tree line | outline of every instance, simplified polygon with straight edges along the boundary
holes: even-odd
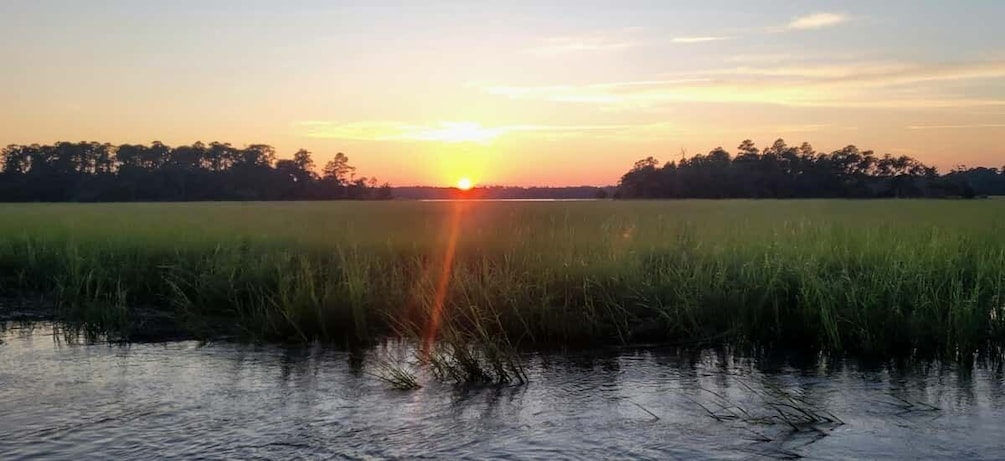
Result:
[[[50,145],[9,145],[0,151],[0,201],[165,201],[390,199],[392,190],[388,184],[379,185],[375,178],[358,177],[345,154],[339,153],[318,173],[311,152],[301,149],[290,159],[276,160],[276,150],[270,145],[256,144],[238,148],[226,143],[201,143],[172,147],[156,141],[148,145],[126,144],[117,146],[94,142],[60,142]]]
[[[638,161],[619,181],[615,198],[818,198],[953,197],[969,198],[991,195],[1005,195],[1005,168],[957,168],[943,176],[936,169],[908,156],[876,155],[872,150],[862,151],[853,145],[828,153],[816,152],[808,142],[796,147],[787,145],[784,140],[778,138],[771,146],[761,150],[749,139],[740,144],[734,156],[720,146],[707,153],[662,164],[652,156]]]
[[[311,153],[301,148],[291,159],[277,160],[274,147],[258,143],[239,148],[227,143],[201,143],[172,147],[156,141],[148,145],[125,144],[117,146],[93,142],[58,142],[51,145],[10,145],[0,150],[0,201],[160,201],[391,199],[394,191],[388,184],[380,185],[375,178],[358,177],[347,156],[339,153],[318,172]],[[957,168],[945,174],[908,156],[877,155],[851,145],[830,153],[816,152],[808,142],[793,148],[780,139],[761,151],[750,139],[742,142],[734,155],[719,147],[707,153],[662,164],[652,156],[639,161],[621,178],[616,189],[596,188],[567,188],[557,191],[546,188],[485,190],[495,198],[563,198],[606,197],[612,190],[614,198],[796,198],[971,197],[1005,194],[1005,168]],[[423,188],[405,188],[417,198],[430,198]]]

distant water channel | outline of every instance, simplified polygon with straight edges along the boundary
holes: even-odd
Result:
[[[490,198],[468,199],[417,199],[421,202],[591,202],[603,200],[602,199],[580,198],[563,199],[545,198]]]
[[[396,391],[372,375],[372,358],[379,350],[362,355],[319,347],[299,348],[187,342],[121,345],[68,344],[44,324],[28,328],[8,324],[0,336],[0,459],[281,459],[302,458],[371,459],[748,459],[752,458],[869,459],[1005,459],[1005,379],[1000,369],[979,368],[970,372],[939,365],[868,366],[845,363],[791,365],[761,362],[712,352],[688,353],[651,349],[614,350],[527,356],[530,385],[468,389],[430,382],[417,391]],[[781,411],[833,415],[835,420],[793,425],[776,415]]]

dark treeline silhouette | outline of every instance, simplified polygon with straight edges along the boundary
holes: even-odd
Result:
[[[944,176],[945,180],[958,184],[962,184],[967,190],[978,196],[1005,196],[1005,164],[1000,169],[996,168],[980,167],[971,168],[959,167]]]
[[[862,151],[852,145],[830,153],[817,152],[806,142],[795,148],[779,139],[762,151],[751,140],[743,140],[735,156],[720,147],[708,152],[661,165],[653,156],[638,161],[631,170],[622,176],[615,197],[620,198],[870,198],[897,197],[973,197],[991,195],[1005,195],[1005,169],[982,168],[967,169],[960,167],[942,176],[936,169],[907,156],[876,155],[873,151]]]
[[[387,199],[392,197],[389,185],[378,186],[376,179],[355,176],[355,169],[344,154],[338,153],[318,174],[310,152],[300,149],[289,159],[277,160],[275,149],[268,145],[256,144],[237,149],[229,144],[215,142],[208,144],[198,142],[188,146],[171,147],[157,141],[149,145],[114,145],[92,142],[59,142],[52,145],[9,145],[0,152],[0,201],[165,201]]]
[[[434,200],[467,198],[476,199],[544,199],[561,200],[606,198],[613,194],[616,188],[609,186],[604,187],[586,186],[530,187],[498,186],[480,186],[464,193],[450,187],[410,186],[403,187],[393,187],[394,198],[403,199]]]
[[[340,152],[318,172],[310,152],[299,149],[291,159],[276,160],[275,148],[260,143],[239,148],[219,142],[172,147],[156,141],[148,145],[114,145],[91,142],[59,142],[52,145],[10,145],[0,151],[0,201],[166,201],[388,199],[394,196],[406,199],[435,199],[458,198],[456,188],[378,186],[376,179],[356,176],[348,158]],[[630,171],[623,175],[617,188],[584,186],[572,187],[480,187],[461,195],[467,198],[504,199],[659,198],[828,198],[931,197],[1005,195],[1005,168],[957,168],[945,175],[908,156],[882,156],[850,146],[830,153],[818,153],[807,143],[793,148],[780,139],[762,151],[749,140],[743,141],[734,156],[722,148],[662,165],[652,157],[638,161]]]

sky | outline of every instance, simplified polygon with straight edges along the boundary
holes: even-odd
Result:
[[[72,141],[187,144],[197,141],[271,144],[287,159],[300,147],[312,151],[319,165],[343,151],[362,174],[398,185],[451,185],[464,176],[481,185],[611,185],[641,157],[675,160],[722,146],[731,151],[746,137],[763,147],[780,138],[797,145],[805,140],[826,153],[850,144],[882,154],[909,155],[946,171],[957,165],[1005,166],[1005,34],[999,30],[1005,0],[895,0],[873,1],[705,0],[406,1],[356,0],[177,0],[169,2],[114,0],[2,0],[0,10],[0,145]]]

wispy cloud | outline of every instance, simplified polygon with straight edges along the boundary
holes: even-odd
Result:
[[[935,130],[958,129],[975,129],[998,128],[1005,128],[1005,124],[965,124],[963,125],[912,125],[907,127],[908,129],[915,130]]]
[[[849,21],[850,17],[848,15],[840,13],[821,12],[795,18],[785,26],[784,30],[810,30],[831,27]]]
[[[769,32],[778,32],[819,29],[830,27],[850,21],[851,17],[844,13],[821,12],[795,18],[786,24],[770,28],[735,30],[730,33],[722,34],[683,36],[668,38],[644,34],[644,28],[633,27],[576,35],[547,37],[539,39],[537,43],[525,50],[530,53],[545,56],[576,53],[605,52],[623,50],[631,48],[672,44],[695,44],[731,40],[743,35]]]
[[[831,27],[848,22],[852,19],[849,15],[841,13],[821,12],[794,18],[786,24],[764,27],[753,27],[738,29],[733,29],[729,31],[712,35],[688,36],[677,37],[670,39],[668,43],[680,44],[690,44],[737,39],[745,36],[792,31],[821,29]],[[732,57],[738,60],[743,58]],[[664,39],[661,43],[667,43]]]
[[[583,35],[548,37],[540,39],[535,45],[527,49],[528,53],[544,56],[550,56],[562,54],[587,53],[595,53],[624,50],[631,48],[655,46],[664,46],[668,44],[693,44],[729,40],[736,38],[728,35],[683,36],[670,38],[657,36],[645,36],[642,28],[625,28]]]
[[[671,43],[689,44],[696,43],[701,43],[717,41],[729,40],[734,37],[728,36],[694,36],[692,37],[678,37],[671,39]]]
[[[804,56],[788,53],[768,53],[764,54],[745,54],[728,56],[723,59],[724,62],[739,64],[761,64],[759,65],[782,63],[805,59]]]
[[[301,121],[291,124],[298,135],[311,138],[322,138],[373,141],[412,141],[454,143],[468,143],[489,144],[499,137],[516,134],[553,138],[567,137],[590,132],[600,136],[616,136],[642,132],[668,129],[668,124],[611,124],[575,125],[522,124],[487,126],[471,121],[448,121],[435,124],[415,124],[392,121],[363,121],[342,123],[333,121]]]
[[[764,131],[783,134],[794,133],[804,133],[824,131],[853,131],[858,129],[856,127],[838,126],[831,124],[798,124],[796,125],[782,125],[773,127],[769,130],[761,130]]]
[[[1005,99],[993,97],[984,98],[954,94],[938,84],[1005,77],[1005,61],[996,62],[929,64],[869,62],[812,65],[806,64],[727,68],[680,74],[678,79],[625,81],[577,85],[517,86],[511,85],[495,85],[481,86],[488,93],[518,99],[540,100],[628,107],[642,107],[676,102],[759,103],[795,106],[816,106],[876,108],[917,108],[997,106],[1005,105]]]
[[[433,125],[412,124],[395,121],[363,121],[342,123],[333,121],[302,121],[293,123],[295,130],[302,136],[313,138],[325,138],[376,141],[400,141],[405,140],[416,141],[465,142],[487,143],[504,133],[503,128],[487,128],[473,122],[443,122]]]
[[[491,94],[510,97],[516,99],[535,99],[559,102],[609,104],[619,104],[626,101],[626,95],[630,96],[634,92],[633,88],[638,91],[645,91],[650,88],[657,88],[706,81],[706,79],[694,78],[664,80],[629,81],[580,85],[519,86],[499,85],[491,85],[483,86],[483,90]]]

